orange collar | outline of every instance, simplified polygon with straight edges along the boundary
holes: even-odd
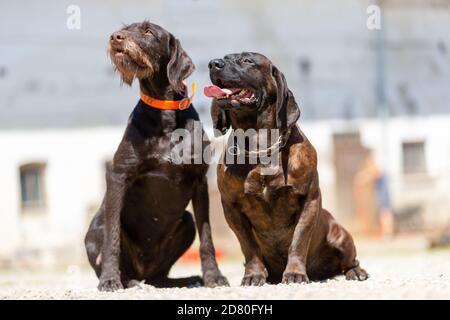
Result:
[[[141,91],[140,94],[140,99],[148,106],[163,110],[184,110],[188,108],[191,104],[195,95],[196,88],[196,84],[194,81],[192,84],[192,95],[188,97],[188,90],[186,85],[183,80],[183,85],[185,89],[185,97],[181,100],[159,100],[146,95]]]

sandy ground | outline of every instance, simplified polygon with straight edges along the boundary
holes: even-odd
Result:
[[[91,270],[81,270],[75,266],[70,267],[64,272],[44,272],[34,273],[23,271],[0,273],[0,299],[186,299],[190,300],[195,299],[450,299],[450,250],[445,251],[425,252],[389,255],[375,254],[360,257],[361,265],[369,271],[371,278],[365,282],[347,281],[342,277],[324,282],[301,285],[266,285],[262,287],[240,287],[239,285],[243,272],[242,262],[229,262],[220,264],[224,274],[230,281],[231,287],[209,289],[207,288],[157,289],[148,285],[143,285],[139,288],[128,289],[113,293],[101,293],[95,289],[97,281]],[[172,271],[171,276],[185,276],[199,273],[199,267],[195,265],[176,265]]]

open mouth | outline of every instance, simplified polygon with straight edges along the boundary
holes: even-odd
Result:
[[[118,49],[114,49],[113,52],[114,56],[117,57],[122,57],[127,56],[127,54],[123,49],[119,48]]]
[[[221,100],[225,100],[236,101],[243,104],[250,104],[255,103],[257,99],[255,95],[251,90],[242,88],[221,88],[215,85],[208,85],[210,86],[205,86],[204,91],[205,96],[216,99]]]
[[[145,63],[135,59],[133,57],[129,52],[121,48],[115,48],[111,50],[111,51],[114,62],[117,63],[127,66],[137,68],[146,68],[148,67]]]
[[[110,53],[111,57],[115,63],[119,63],[124,64],[128,63],[133,62],[128,53],[122,48],[115,47],[111,47],[110,49]]]

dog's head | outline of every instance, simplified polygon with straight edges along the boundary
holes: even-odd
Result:
[[[181,46],[179,41],[170,33],[158,25],[145,21],[141,23],[135,23],[125,26],[120,30],[113,33],[110,37],[108,52],[114,66],[121,75],[123,82],[131,85],[134,79],[151,79],[157,74],[164,73],[173,89],[177,92],[181,92],[183,88],[181,82],[185,79],[194,71],[195,67],[192,61]]]
[[[300,116],[300,111],[291,92],[288,87],[284,76],[272,63],[266,56],[256,53],[245,52],[238,54],[230,54],[221,59],[211,60],[209,64],[210,76],[213,85],[205,87],[205,95],[214,98],[212,109],[212,115],[214,127],[224,133],[230,125],[229,112],[234,112],[237,116],[241,115],[256,114],[257,118],[258,128],[266,128],[275,127],[282,130],[286,129],[294,125]]]

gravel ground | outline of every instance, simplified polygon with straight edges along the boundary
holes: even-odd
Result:
[[[397,255],[374,255],[360,257],[361,264],[371,275],[370,279],[364,282],[347,281],[342,277],[323,282],[304,285],[265,285],[261,287],[238,287],[244,270],[241,263],[222,263],[220,267],[231,283],[231,287],[210,289],[209,288],[158,289],[148,285],[143,285],[139,288],[128,289],[113,293],[99,293],[95,288],[97,281],[93,273],[88,270],[80,270],[75,266],[69,267],[66,272],[46,273],[14,272],[0,273],[0,299],[189,299],[341,299],[450,299],[450,251],[438,251],[438,252]],[[194,265],[176,265],[172,271],[171,276],[185,276],[199,273],[199,267]]]

